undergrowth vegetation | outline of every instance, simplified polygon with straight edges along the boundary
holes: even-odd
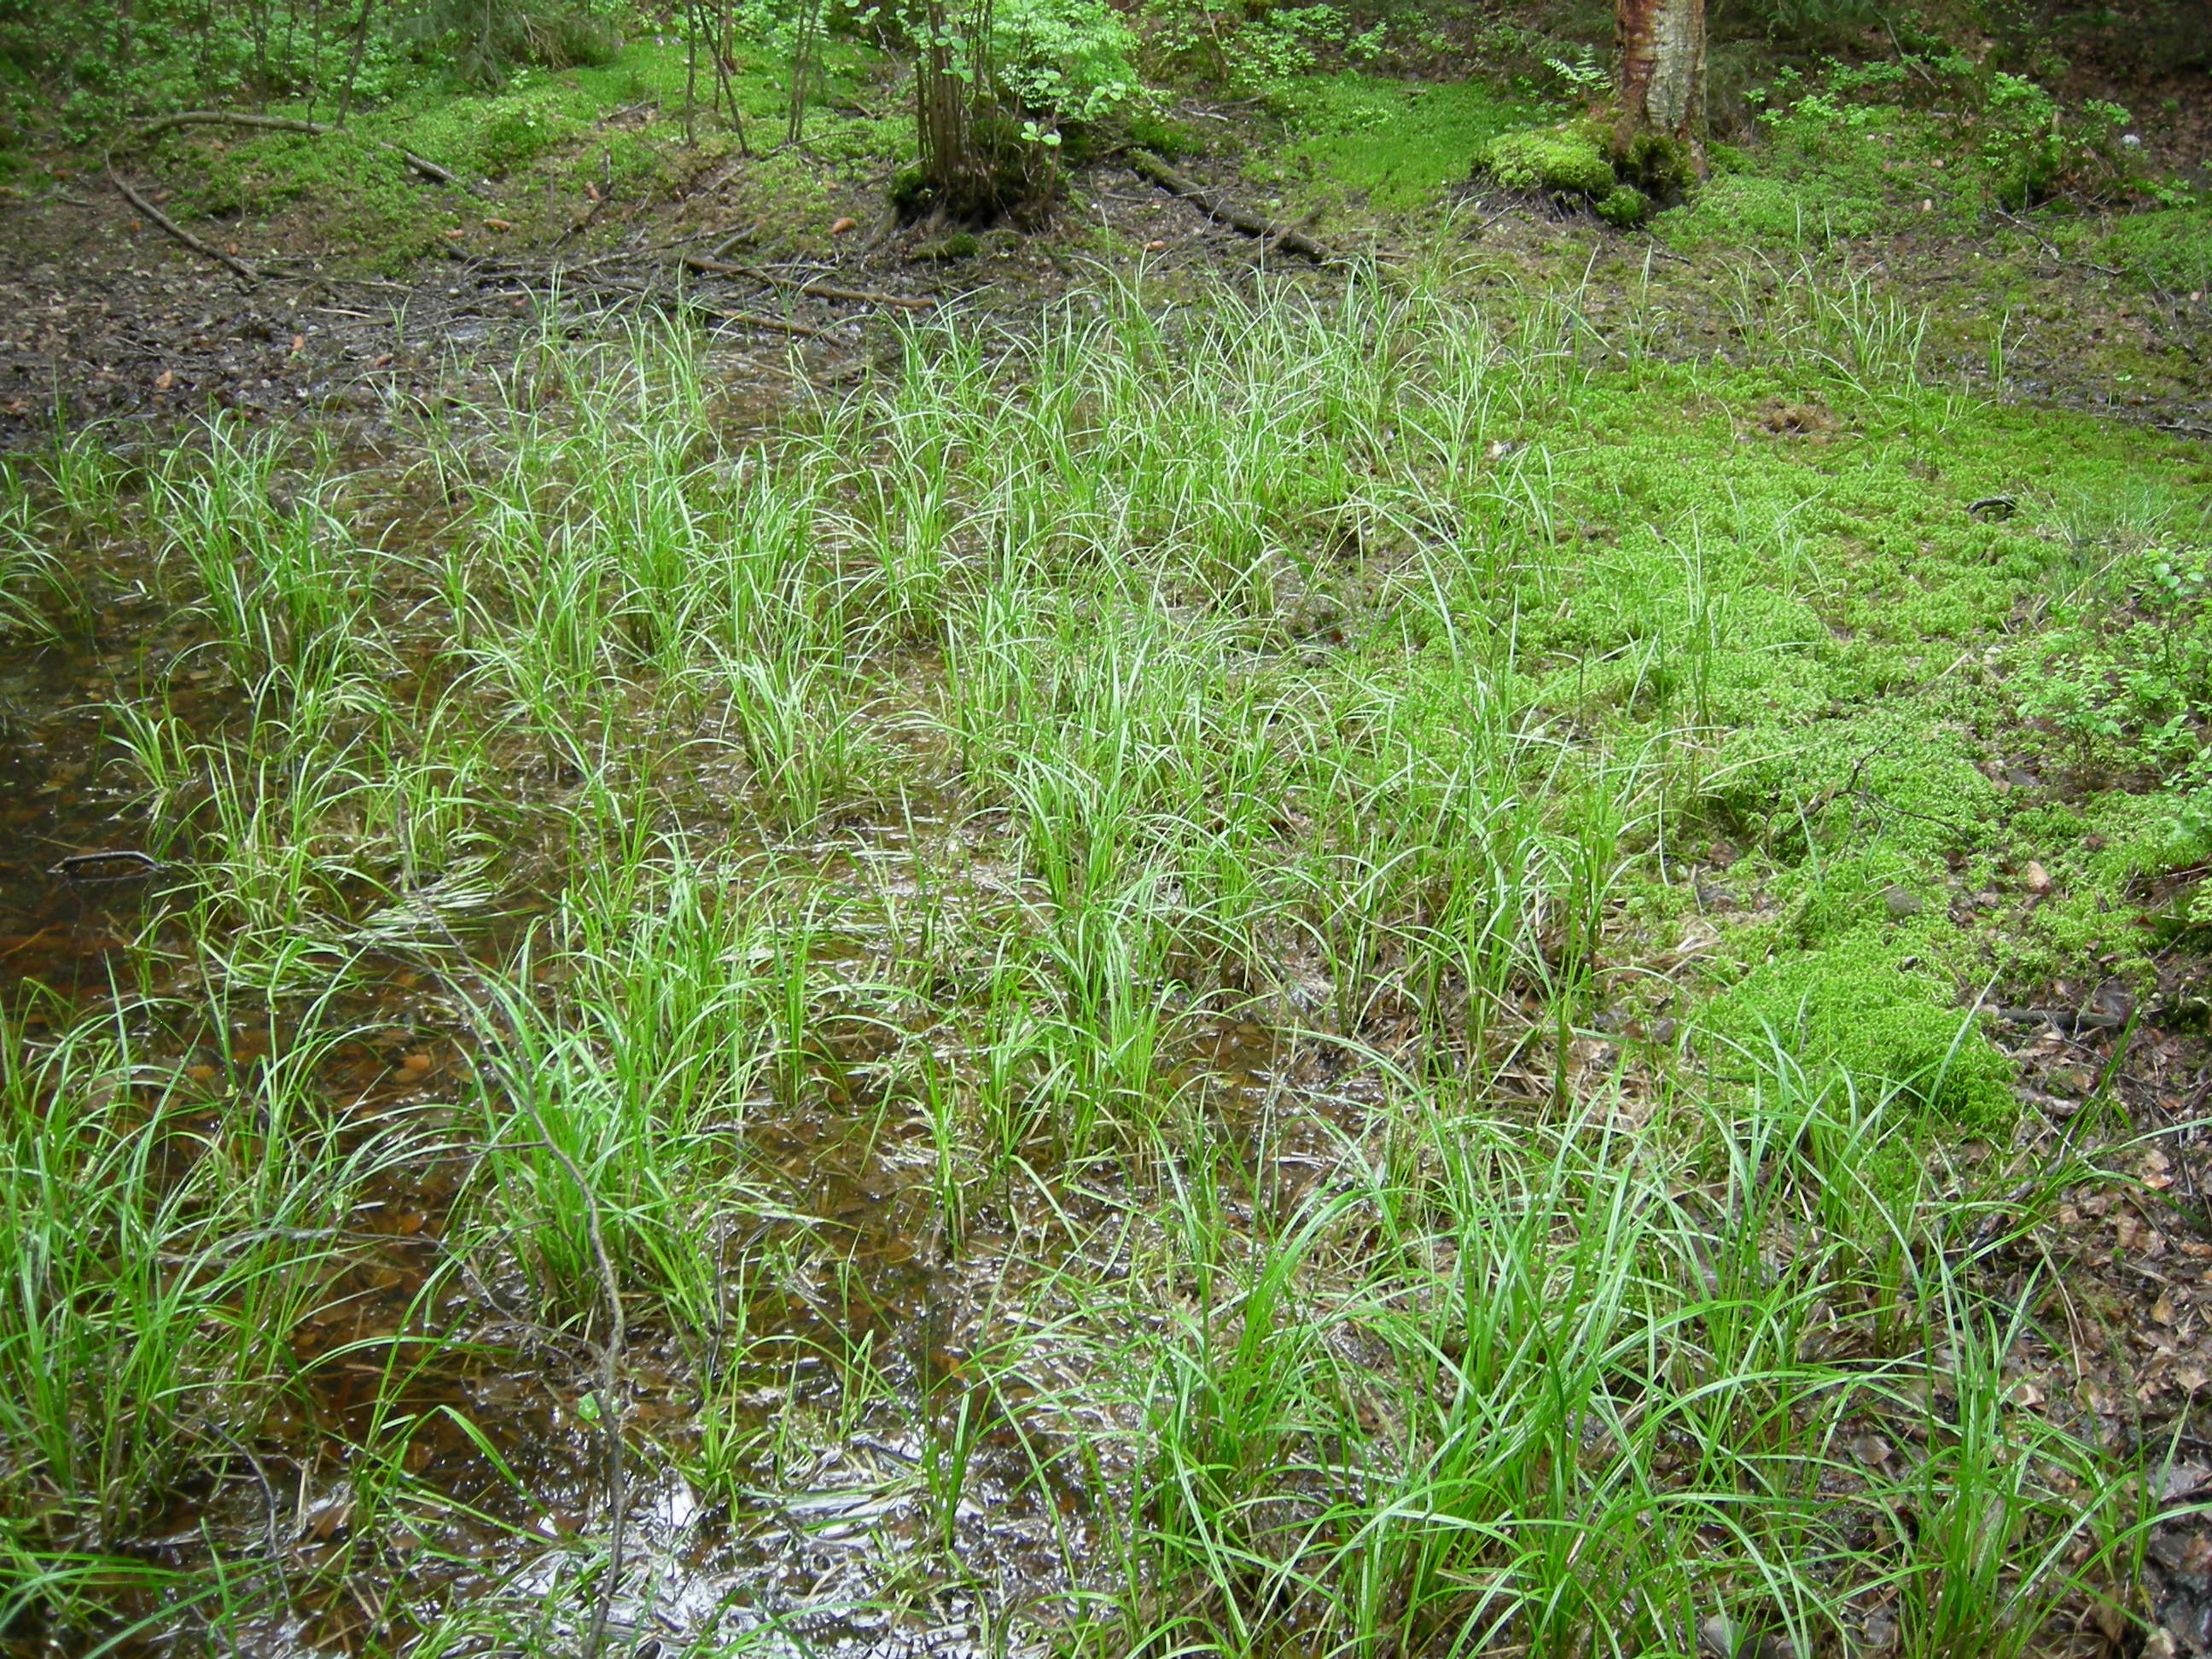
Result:
[[[743,443],[726,438],[696,340],[652,328],[599,344],[547,332],[489,404],[419,413],[403,451],[368,465],[220,421],[126,467],[64,447],[5,523],[12,611],[64,641],[133,582],[168,613],[106,720],[161,872],[97,996],[27,996],[6,1033],[0,1622],[81,1644],[189,1613],[218,1644],[269,1630],[426,1655],[656,1640],[702,1651],[835,1640],[895,1621],[1081,1654],[1692,1653],[1701,1641],[2021,1654],[2099,1609],[2124,1623],[2172,1445],[2113,1439],[2055,1382],[2069,1316],[2039,1229],[2087,1164],[2024,1127],[1982,1020],[1992,993],[2086,958],[2148,986],[2123,884],[2202,855],[2211,824],[2178,734],[2207,694],[2195,650],[2212,472],[2174,447],[2067,416],[1994,407],[1924,373],[1919,319],[1842,261],[1808,254],[1789,282],[1742,288],[1735,362],[1595,332],[1570,290],[1468,303],[1425,281],[1158,307],[1137,288],[1082,291],[1028,337],[956,317],[903,333],[898,359]],[[2051,702],[2050,741],[2123,782],[2064,815],[1991,781],[2023,696]],[[1976,907],[2033,858],[2048,890],[1999,930]],[[2031,652],[2009,623],[2044,604],[2068,627]]]

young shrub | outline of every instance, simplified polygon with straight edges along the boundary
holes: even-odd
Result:
[[[1127,25],[1099,0],[978,0],[958,11],[941,0],[927,0],[908,24],[917,46],[916,114],[920,164],[915,177],[894,188],[894,200],[910,215],[924,208],[954,219],[986,223],[1006,211],[1048,199],[1056,188],[1060,127],[1093,123],[1135,99],[1142,88],[1129,60],[1136,42]]]

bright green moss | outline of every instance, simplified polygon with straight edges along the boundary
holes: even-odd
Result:
[[[1632,228],[1642,223],[1650,212],[1652,204],[1650,198],[1632,185],[1620,184],[1597,202],[1596,210],[1601,217],[1622,228]]]
[[[1605,152],[1600,131],[1590,123],[1579,122],[1504,134],[1491,141],[1480,152],[1478,164],[1500,185],[1512,190],[1573,191],[1600,198],[1612,194],[1617,182],[1613,165]]]
[[[1765,964],[1708,1006],[1706,1024],[1715,1036],[1759,1059],[1780,1048],[1816,1082],[1832,1071],[1844,1072],[1863,1092],[1899,1087],[1949,1126],[1977,1135],[2001,1133],[2017,1111],[2009,1088],[2011,1062],[1982,1037],[1943,980],[1917,965],[1908,943],[1876,927],[1863,927],[1814,952]]]
[[[1535,110],[1478,82],[1410,83],[1346,71],[1294,78],[1276,89],[1270,99],[1291,131],[1280,149],[1259,152],[1246,170],[1256,184],[1291,189],[1316,183],[1361,197],[1372,208],[1401,210],[1419,207],[1465,179],[1469,157],[1496,136],[1535,117]]]

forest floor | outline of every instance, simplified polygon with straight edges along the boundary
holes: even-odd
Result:
[[[44,157],[0,210],[0,448],[11,455],[0,881],[9,1006],[9,1285],[77,1277],[9,1304],[4,1521],[10,1644],[489,1652],[1595,1651],[1689,1654],[2212,1653],[2212,925],[2197,746],[2212,720],[2212,250],[2202,209],[2005,216],[1948,189],[1965,160],[1901,128],[1896,163],[1820,137],[1750,155],[1691,206],[1635,234],[1473,180],[1472,145],[1535,112],[1467,88],[1322,76],[1272,108],[1184,100],[1176,167],[1341,255],[1321,264],[1224,227],[1109,156],[1074,167],[1047,223],[966,234],[884,222],[881,181],[901,143],[888,66],[841,63],[808,147],[680,143],[666,56],[489,100],[444,155],[483,177],[433,189],[297,139],[174,143],[134,176],[260,276],[246,284],[146,224],[81,155]],[[106,1369],[111,1395],[49,1404],[25,1378]],[[2185,101],[2160,141],[2203,163],[2203,109]],[[557,143],[511,154],[532,110],[568,122]],[[1849,198],[1854,234],[1801,228]]]

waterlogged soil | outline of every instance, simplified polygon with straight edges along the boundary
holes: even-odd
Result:
[[[851,185],[835,240],[814,225],[780,228],[708,191],[619,206],[575,247],[508,248],[479,234],[398,281],[354,274],[365,251],[327,246],[328,218],[304,214],[209,231],[261,264],[252,285],[173,242],[90,174],[42,195],[0,198],[0,453],[45,442],[57,426],[127,415],[161,426],[218,408],[278,422],[312,418],[374,428],[389,410],[479,398],[556,295],[564,318],[623,307],[682,313],[711,331],[725,374],[769,395],[849,379],[895,346],[894,320],[919,308],[803,295],[792,285],[810,283],[955,307],[961,315],[1025,330],[1045,306],[1113,264],[1140,264],[1164,301],[1228,270],[1335,283],[1364,265],[1457,267],[1453,283],[1477,293],[1573,278],[1576,307],[1626,353],[1757,355],[1730,323],[1736,301],[1790,283],[1795,252],[1717,246],[1685,256],[1649,236],[1610,234],[1582,213],[1468,188],[1431,217],[1369,217],[1354,204],[1332,211],[1316,234],[1347,263],[1328,274],[1218,222],[1111,162],[1078,172],[1041,230],[991,229],[952,258],[941,227],[888,224],[880,198]],[[2002,397],[2077,408],[2212,439],[2212,294],[2144,291],[2117,271],[2064,254],[2024,222],[2004,222],[1979,234],[1907,234],[1838,246],[1830,254],[1932,319],[1922,360],[1927,373]],[[1256,188],[1239,171],[1237,137],[1219,155],[1178,163],[1221,198],[1253,204]],[[680,252],[717,251],[781,283],[679,269]]]
[[[887,1385],[951,1410],[974,1389],[971,1359],[994,1340],[1011,1274],[1036,1270],[1039,1239],[1104,1218],[1079,1195],[1017,1201],[970,1216],[956,1259],[922,1195],[930,1155],[912,1121],[884,1126],[871,1102],[825,1096],[755,1129],[762,1166],[780,1173],[793,1225],[836,1232],[843,1272],[788,1283],[773,1310],[792,1356],[787,1374],[738,1401],[740,1427],[787,1430],[741,1503],[696,1493],[650,1455],[630,1469],[629,1571],[613,1609],[617,1637],[640,1654],[751,1637],[787,1651],[890,1656],[1006,1650],[1008,1610],[1073,1592],[1062,1564],[1091,1553],[1067,1457],[1057,1487],[1027,1478],[1042,1455],[1005,1416],[981,1435],[951,1530],[965,1578],[914,1583],[910,1546],[932,1522],[920,1441],[836,1419],[841,1382],[824,1358],[874,1334]],[[442,1577],[450,1596],[561,1587],[562,1541],[602,1522],[607,1469],[589,1404],[591,1343],[532,1322],[521,1288],[459,1273],[426,1305],[466,1157],[453,1152],[382,1176],[353,1218],[339,1295],[295,1338],[295,1354],[314,1382],[283,1452],[214,1492],[185,1492],[144,1530],[149,1559],[190,1562],[208,1525],[307,1572],[349,1546],[350,1478],[343,1451],[408,1415],[407,1473],[453,1503]],[[285,268],[248,291],[108,202],[10,204],[0,225],[0,449],[47,443],[60,406],[71,423],[119,417],[118,444],[211,408],[327,428],[366,456],[398,445],[402,416],[490,393],[498,368],[541,329],[548,262],[456,258],[398,283]],[[2114,1182],[2077,1189],[2011,1267],[2062,1266],[2050,1322],[2075,1337],[2016,1379],[2017,1397],[2067,1403],[2083,1431],[2154,1462],[2178,1448],[2160,1502],[2212,1499],[2212,1447],[2193,1408],[2212,1375],[2212,1144],[2195,1125],[2212,1097],[2212,1049],[2203,1031],[2204,964],[2178,950],[2156,1009],[2101,1005],[2091,980],[2051,987],[2053,1006],[2110,1014],[2102,1023],[2018,1021],[2006,1041],[2048,1150],[2166,1131]],[[91,625],[77,641],[0,660],[0,996],[83,1004],[109,994],[121,948],[157,910],[161,874],[100,709],[161,678],[173,696],[221,706],[139,571],[108,571]],[[2010,238],[1996,253],[2026,268],[2048,304],[2106,307],[2103,337],[2076,350],[2062,328],[2032,336],[2012,355],[2008,388],[2183,430],[2212,424],[2202,362],[2212,317],[2175,297],[2142,307]],[[360,1033],[322,1062],[325,1096],[362,1129],[453,1108],[476,1053],[465,992],[400,963],[349,1013]],[[1653,287],[1632,301],[1628,272],[1657,287],[1661,349],[1723,346],[1724,269],[1607,240],[1528,204],[1488,204],[1459,251],[1501,281],[1589,243],[1609,261],[1588,293],[1601,327],[1650,316]],[[736,283],[692,285],[691,303],[773,313],[810,334],[721,322],[708,359],[728,380],[732,426],[767,416],[795,386],[853,378],[892,343],[881,308],[816,299],[775,300]],[[1311,1140],[1275,1136],[1253,1189],[1286,1210],[1324,1169],[1340,1079],[1326,1052],[1279,1049],[1258,1025],[1223,1024],[1182,1060],[1251,1124],[1287,1094],[1305,1107]],[[939,295],[1020,321],[1086,274],[1072,251],[1045,238],[994,263],[917,264],[915,231],[863,253],[787,270],[860,287]],[[1066,216],[1146,251],[1164,282],[1265,253],[1115,167],[1085,175]],[[2142,1573],[2149,1606],[2174,1653],[2212,1654],[2212,1523],[2184,1519],[2153,1535]],[[422,1572],[419,1563],[356,1556],[353,1573],[237,1642],[268,1656],[358,1645],[383,1617],[378,1577]],[[687,1370],[675,1340],[645,1332],[627,1356],[632,1438],[641,1449],[694,1433]],[[283,1044],[282,1021],[174,1036],[173,1059],[210,1084]],[[1933,295],[1985,264],[1995,246],[1928,240],[1878,254],[1905,293]],[[1589,1075],[1634,1067],[1637,1044],[1667,1034],[1610,1029],[1601,1014],[1576,1048]],[[394,1390],[374,1348],[433,1328],[450,1340]],[[1689,873],[1711,909],[1757,905],[1718,865]],[[586,285],[565,289],[571,319],[597,306],[686,301]],[[896,856],[902,827],[857,826],[848,853]],[[1776,431],[1818,441],[1820,413],[1778,406]],[[574,1639],[589,1609],[568,1584],[553,1620]],[[2112,337],[2159,373],[2114,380]],[[2084,1611],[2083,1651],[2122,1638]],[[157,1625],[133,1645],[162,1651],[178,1634]],[[20,1629],[10,1650],[50,1651]]]

